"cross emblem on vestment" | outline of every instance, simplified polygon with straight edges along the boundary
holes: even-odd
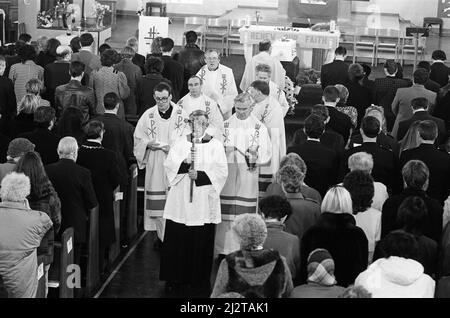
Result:
[[[177,117],[177,121],[175,125],[175,128],[178,132],[179,134],[183,123],[183,119],[179,116]]]
[[[156,127],[154,126],[155,122],[153,120],[150,122],[151,126],[152,127],[148,128],[148,133],[152,135],[152,139],[155,139],[156,131]]]
[[[255,132],[255,134],[250,136],[250,140],[251,146],[253,146],[258,143],[259,135],[259,134]]]
[[[153,40],[157,37],[156,36],[160,34],[159,31],[158,33],[155,26],[153,26],[148,33],[149,35],[150,36],[143,38],[146,40]],[[146,42],[146,44],[150,45],[151,44],[150,42]]]

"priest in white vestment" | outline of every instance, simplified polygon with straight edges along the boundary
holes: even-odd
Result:
[[[255,72],[256,66],[260,64],[264,64],[269,65],[271,71],[271,80],[279,87],[285,87],[285,80],[286,72],[278,58],[270,56],[271,46],[271,41],[264,41],[259,43],[259,49],[260,53],[252,57],[252,59],[246,64],[245,69],[240,86],[242,91],[246,91],[250,86],[252,82],[256,80],[256,76]]]
[[[238,93],[232,68],[230,68],[220,64],[220,56],[218,52],[214,50],[208,50],[205,54],[206,65],[201,68],[197,74],[203,81],[203,93],[215,101],[216,101],[223,114],[225,119],[229,118],[231,116],[234,100]]]
[[[146,169],[145,182],[144,221],[144,229],[147,231],[156,231],[158,237],[162,242],[164,235],[165,222],[162,217],[166,200],[166,194],[168,187],[168,183],[165,174],[163,165],[171,146],[177,138],[183,136],[186,132],[186,121],[188,117],[184,110],[172,102],[171,87],[165,83],[160,83],[155,87],[154,94],[154,98],[157,105],[149,109],[142,115],[137,124],[134,135],[134,154],[138,162],[139,169]]]
[[[203,290],[208,290],[213,258],[215,228],[221,221],[221,215],[220,194],[228,177],[228,167],[225,151],[222,142],[206,133],[208,125],[208,116],[205,111],[197,110],[190,115],[191,134],[179,139],[172,147],[164,164],[170,187],[164,212],[164,217],[166,221],[166,229],[161,256],[160,279],[166,281],[170,287],[176,288],[186,284]]]
[[[255,102],[252,114],[267,127],[272,143],[272,154],[271,161],[260,168],[259,186],[260,198],[264,196],[268,186],[274,181],[274,176],[279,169],[280,161],[286,154],[286,143],[284,119],[282,108],[276,99],[269,95],[269,87],[267,83],[262,81],[254,81],[251,85],[249,92]]]
[[[265,64],[258,64],[255,69],[256,75],[256,80],[263,81],[269,84],[270,94],[273,97],[278,101],[282,108],[283,112],[283,116],[287,116],[286,115],[290,108],[289,104],[286,98],[286,95],[284,91],[284,87],[278,87],[271,79],[271,70],[269,65]]]
[[[239,242],[231,228],[232,223],[237,215],[248,213],[256,213],[258,200],[258,179],[260,171],[260,166],[269,162],[272,154],[272,147],[268,131],[264,124],[257,119],[252,113],[252,107],[253,101],[251,97],[248,93],[242,93],[235,98],[235,107],[236,113],[225,122],[224,145],[227,152],[228,168],[228,178],[224,188],[221,193],[222,215],[222,222],[217,227],[215,243],[215,255],[221,254],[225,255],[240,249]]]
[[[207,96],[203,92],[203,81],[198,76],[194,76],[189,79],[188,84],[189,94],[188,94],[178,101],[178,105],[185,110],[188,115],[197,110],[201,110],[206,112],[208,116],[209,120],[208,119],[209,125],[207,129],[207,133],[211,136],[214,136],[217,140],[221,141],[223,137],[223,126],[224,120],[219,108],[216,102]]]

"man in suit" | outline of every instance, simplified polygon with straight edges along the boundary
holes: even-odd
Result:
[[[175,59],[183,65],[184,69],[184,84],[180,96],[184,96],[189,93],[187,82],[192,76],[196,75],[205,63],[204,58],[204,53],[196,44],[198,37],[196,31],[188,31],[185,35],[187,45],[179,53]]]
[[[182,64],[174,60],[172,57],[174,45],[174,41],[170,38],[163,38],[161,42],[162,59],[164,63],[164,66],[162,74],[163,77],[171,81],[173,86],[173,92],[174,102],[177,102],[181,98],[180,93],[182,89],[184,77],[184,68]]]
[[[153,95],[153,90],[159,83],[164,82],[168,84],[172,87],[171,81],[167,79],[162,76],[162,72],[164,67],[164,63],[161,58],[149,56],[146,61],[145,67],[146,73],[137,83],[136,92],[137,110],[137,114],[139,117],[148,109],[156,105]]]
[[[78,155],[77,163],[90,171],[95,192],[99,205],[99,260],[100,270],[103,270],[108,258],[108,253],[110,246],[119,238],[115,238],[114,209],[113,211],[114,193],[115,189],[119,186],[119,178],[118,165],[115,152],[105,149],[102,145],[102,141],[105,130],[102,122],[95,120],[91,120],[86,126],[86,141],[80,148]]]
[[[423,234],[439,243],[442,231],[443,213],[443,207],[438,201],[428,196],[426,192],[429,182],[430,171],[423,161],[415,160],[411,160],[405,164],[402,170],[404,189],[400,194],[393,196],[385,201],[382,209],[381,232],[381,238],[383,238],[392,231],[402,228],[401,227],[398,222],[398,209],[404,200],[409,197],[420,197],[426,204],[429,216],[425,225]]]
[[[338,104],[339,100],[339,92],[337,88],[333,86],[328,86],[324,89],[322,99],[324,104],[327,108],[329,113],[330,119],[327,124],[327,128],[339,133],[343,138],[346,145],[351,134],[352,127],[352,123],[350,117],[336,109],[336,105]]]
[[[0,55],[0,101],[2,101],[0,105],[0,133],[5,134],[8,132],[9,124],[14,117],[16,116],[17,112],[17,105],[13,82],[5,75],[6,66],[6,62],[5,57]]]
[[[85,65],[81,62],[75,61],[70,63],[70,73],[71,79],[69,83],[64,85],[58,86],[55,91],[55,104],[57,117],[59,118],[65,109],[69,107],[74,107],[79,109],[83,113],[84,121],[85,122],[96,115],[96,107],[94,90],[82,84],[82,79],[85,73]]]
[[[141,69],[142,74],[145,75],[145,56],[142,55],[138,53],[138,47],[139,49],[138,41],[136,37],[132,37],[127,40],[126,45],[134,49],[135,53],[135,54],[131,61],[137,66]]]
[[[442,144],[446,141],[447,133],[444,122],[442,119],[434,117],[429,114],[428,109],[429,101],[425,98],[416,98],[411,101],[411,107],[413,111],[413,115],[410,119],[400,122],[398,132],[398,140],[402,140],[406,134],[409,128],[414,122],[419,121],[430,120],[435,122],[438,128],[438,133],[437,144],[438,146]]]
[[[136,160],[133,153],[133,141],[134,127],[125,120],[118,117],[117,114],[120,103],[119,97],[114,93],[107,93],[104,98],[105,113],[94,119],[102,122],[104,125],[105,132],[103,136],[102,145],[107,149],[115,152],[117,161],[121,192],[125,192],[125,198],[129,195],[126,191],[128,186],[129,176],[129,168]],[[121,213],[121,230],[125,231],[121,234],[121,240],[124,246],[128,244],[122,238],[126,238],[126,213]],[[124,199],[121,203],[125,203]]]
[[[68,227],[74,227],[74,240],[75,264],[80,264],[82,250],[88,239],[88,232],[87,221],[90,214],[90,210],[94,209],[98,204],[92,183],[91,175],[90,171],[76,164],[78,153],[78,145],[76,139],[72,137],[66,137],[61,139],[58,145],[58,153],[60,160],[56,163],[44,167],[48,176],[60,198],[61,204],[62,220],[60,233],[63,233]]]
[[[450,72],[450,68],[449,68],[445,65],[446,57],[446,53],[441,50],[435,50],[432,54],[432,58],[433,62],[431,66],[430,77],[433,81],[437,82],[441,87],[443,87],[448,84],[449,80]]]
[[[305,126],[304,131],[307,136],[307,140],[304,144],[288,148],[287,154],[293,152],[298,154],[305,161],[307,168],[305,183],[309,186],[317,190],[323,196],[325,195],[329,187],[337,183],[338,163],[338,156],[336,152],[320,143],[320,139],[325,130],[325,125],[322,118],[316,115],[310,115],[305,121]]]
[[[374,166],[372,173],[372,175],[375,181],[383,183],[388,188],[388,192],[392,193],[398,189],[396,174],[398,171],[398,161],[394,153],[389,149],[384,148],[377,143],[377,138],[381,130],[380,122],[377,118],[370,116],[363,118],[361,125],[360,132],[362,136],[363,142],[360,146],[347,150],[342,161],[341,170],[341,175],[342,179],[349,171],[348,166],[348,158],[352,155],[359,152],[365,152],[371,154],[373,158]]]
[[[394,124],[395,119],[395,115],[392,113],[391,106],[397,91],[400,88],[408,87],[409,86],[408,82],[402,79],[397,78],[396,76],[398,72],[398,67],[397,63],[393,60],[387,60],[384,66],[384,72],[387,77],[375,79],[373,91],[372,96],[372,103],[383,107],[386,119],[388,132],[391,132]]]
[[[44,81],[46,89],[45,93],[43,94],[43,98],[49,101],[52,107],[56,109],[55,102],[55,91],[58,86],[66,84],[71,80],[70,71],[70,63],[72,55],[72,49],[68,46],[59,46],[56,50],[57,57],[56,61],[45,66],[44,71]]]
[[[57,150],[59,139],[55,134],[51,131],[54,125],[55,119],[55,111],[53,108],[44,106],[37,108],[34,114],[34,121],[36,129],[34,131],[22,134],[19,137],[28,139],[30,141],[35,145],[35,151],[39,153],[41,157],[43,164],[46,165],[54,163],[58,161],[58,155]]]
[[[389,149],[389,150],[393,151],[396,156],[399,154],[399,145],[397,141],[390,135],[382,130],[378,135],[376,141],[378,145],[385,149]],[[380,106],[372,105],[366,109],[364,118],[370,116],[377,118],[381,124],[382,128],[385,124],[384,109]],[[359,146],[363,143],[363,136],[359,133],[353,135],[350,139],[348,146],[349,149]]]
[[[333,86],[337,84],[347,85],[349,81],[348,74],[349,64],[345,63],[345,59],[347,54],[347,50],[344,47],[340,46],[335,50],[335,57],[334,61],[328,64],[323,65],[321,69],[321,80],[322,88],[324,89],[328,86]]]
[[[428,195],[433,198],[438,200],[442,205],[447,198],[448,199],[450,186],[450,155],[437,149],[435,145],[435,142],[438,136],[438,128],[435,122],[430,120],[421,121],[418,128],[419,134],[420,146],[416,148],[404,151],[401,155],[400,162],[402,166],[410,160],[421,160],[426,164],[430,172],[429,185],[427,192]]]
[[[341,159],[344,153],[345,149],[345,145],[343,137],[329,128],[326,128],[324,132],[320,138],[320,143],[329,148],[332,149],[338,154],[339,160]],[[330,120],[329,112],[327,107],[323,105],[316,105],[312,107],[311,114],[320,116],[323,119],[325,126]],[[299,145],[303,144],[307,141],[307,137],[303,129],[300,129],[295,132],[294,137],[294,145]]]
[[[430,113],[432,113],[436,100],[437,94],[424,88],[424,85],[429,77],[428,72],[423,69],[417,69],[414,73],[414,83],[412,87],[398,89],[394,99],[392,103],[392,111],[396,116],[396,118],[392,132],[392,134],[398,141],[398,129],[399,123],[405,120],[410,119],[413,115],[411,107],[411,101],[416,98],[423,97],[429,101],[429,105],[428,109]]]
[[[424,84],[425,88],[438,94],[439,94],[440,88],[440,84],[429,78],[427,82]],[[431,68],[431,64],[427,61],[420,61],[417,66],[417,68],[421,68],[426,70],[430,76]]]
[[[93,36],[89,33],[85,33],[80,36],[80,42],[81,48],[79,52],[72,54],[72,61],[77,61],[82,62],[85,66],[85,75],[83,78],[83,85],[87,85],[89,82],[89,78],[92,72],[92,71],[100,69],[102,65],[101,64],[100,57],[94,54],[93,51],[94,40]]]

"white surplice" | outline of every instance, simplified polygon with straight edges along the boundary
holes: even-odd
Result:
[[[217,140],[221,141],[223,137],[223,126],[224,120],[219,108],[216,102],[204,94],[201,94],[199,98],[194,98],[189,94],[188,94],[178,101],[178,105],[184,109],[187,115],[190,115],[193,111],[198,110],[204,111],[208,114],[210,126],[208,127],[207,132],[209,135],[214,136]]]
[[[260,53],[252,57],[252,59],[246,64],[245,69],[240,86],[242,91],[246,91],[250,86],[256,79],[256,74],[255,70],[257,65],[261,64],[265,64],[270,66],[271,70],[271,80],[279,87],[285,87],[285,80],[286,72],[281,63],[276,57],[272,57],[268,52],[260,52]]]
[[[171,116],[168,120],[161,118],[157,106],[150,108],[142,115],[137,124],[134,135],[134,153],[140,170],[146,168],[145,183],[144,220],[144,229],[147,231],[157,231],[158,237],[162,240],[164,236],[165,223],[162,217],[166,201],[166,197],[168,186],[168,182],[164,170],[164,161],[167,156],[162,150],[152,151],[146,147],[151,140],[157,142],[163,145],[171,145],[180,137],[186,133],[186,126],[185,119],[188,117],[184,110],[174,103],[170,103],[173,107]]]
[[[270,161],[272,153],[272,147],[268,129],[252,114],[245,120],[240,120],[234,115],[227,120],[224,125],[224,146],[237,148],[227,154],[228,166],[228,178],[221,195],[222,217],[222,221],[218,226],[216,231],[215,248],[215,254],[228,254],[239,249],[239,243],[231,228],[232,223],[236,216],[245,213],[256,213],[258,200],[258,179],[260,171],[259,166],[266,164]],[[244,155],[246,151],[251,146],[259,146],[258,151],[258,158],[256,162],[256,169],[250,172]]]
[[[282,87],[277,86],[273,81],[270,81],[269,84],[270,92],[270,96],[274,97],[279,103],[281,105],[283,112],[283,116],[287,116],[286,115],[289,110],[289,104],[286,98],[286,95]]]
[[[272,144],[272,156],[269,163],[261,166],[260,170],[259,185],[260,197],[263,196],[269,184],[273,182],[273,178],[277,171],[278,171],[281,158],[286,155],[286,144],[285,129],[283,111],[277,100],[273,96],[268,96],[266,99],[259,103],[255,104],[252,114],[266,126],[268,130]]]
[[[220,63],[218,69],[214,71],[209,71],[207,64],[201,68],[197,74],[203,81],[203,93],[217,102],[225,118],[228,118],[231,114],[232,109],[234,105],[234,99],[238,94],[234,76],[232,69],[221,64]]]
[[[192,143],[188,140],[190,136],[186,136],[186,138],[180,138],[173,146],[169,153],[164,165],[169,183],[170,189],[164,211],[164,218],[182,224],[189,226],[201,226],[205,224],[217,224],[221,222],[221,217],[220,194],[225,184],[228,174],[228,168],[225,151],[221,142],[213,137],[209,142],[201,143],[195,143],[195,153],[194,170],[205,172],[211,182],[210,185],[197,186],[194,182],[192,203],[190,200],[190,192],[191,180],[187,173],[182,174],[178,174],[179,169],[183,161],[191,157],[191,151]]]

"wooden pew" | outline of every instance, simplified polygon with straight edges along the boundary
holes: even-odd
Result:
[[[135,238],[137,234],[137,189],[138,169],[136,164],[134,164],[130,167],[129,176],[129,180],[126,199],[127,221],[127,228],[126,232],[128,242],[132,242]]]
[[[121,234],[120,227],[120,204],[123,199],[123,193],[119,187],[114,191],[114,204],[113,202],[114,218],[115,232],[116,240],[111,246],[109,252],[109,264],[112,265],[120,254],[120,232]]]
[[[3,280],[0,274],[0,298],[8,298],[8,293],[4,285]]]
[[[44,261],[43,263],[44,256],[38,256],[37,260],[38,266],[37,270],[38,280],[38,286],[35,298],[46,298],[45,291],[45,280]]]
[[[86,285],[86,296],[88,297],[92,295],[100,281],[99,264],[99,210],[98,206],[90,210],[89,223],[88,243],[87,250],[87,262]]]
[[[65,230],[61,237],[61,242],[55,242],[54,249],[54,262],[50,268],[49,279],[49,288],[59,288],[59,298],[74,298],[74,289],[69,287],[67,283],[68,278],[71,273],[67,271],[69,265],[74,264],[74,230],[72,227]]]

